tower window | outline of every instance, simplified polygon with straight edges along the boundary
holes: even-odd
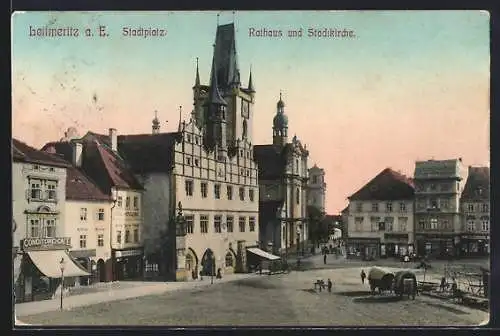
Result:
[[[243,138],[246,138],[247,136],[247,127],[248,127],[246,119],[244,120],[243,121],[243,126],[242,124],[243,128],[242,133]]]

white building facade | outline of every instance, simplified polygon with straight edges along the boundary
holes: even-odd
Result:
[[[349,204],[346,213],[347,219],[347,238],[346,250],[348,258],[361,258],[367,260],[390,257],[398,257],[414,253],[414,219],[413,215],[414,207],[414,188],[410,180],[403,175],[388,168],[380,173],[358,191],[349,197]]]
[[[65,215],[66,211],[65,202],[67,168],[71,165],[58,157],[35,149],[13,138],[12,190],[13,212],[13,220],[17,226],[13,236],[13,245],[16,251],[14,266],[20,270],[13,272],[20,275],[16,282],[16,300],[21,301],[29,301],[43,299],[51,297],[60,282],[61,274],[61,264],[65,266],[66,278],[88,275],[88,273],[81,269],[67,253],[74,243],[66,231]]]
[[[326,192],[325,173],[324,169],[320,168],[315,164],[312,168],[309,169],[308,190],[308,194],[307,201],[308,205],[318,208],[321,212],[325,213]]]

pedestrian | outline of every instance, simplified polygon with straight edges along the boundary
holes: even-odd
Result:
[[[440,289],[443,293],[444,292],[446,285],[446,278],[443,276],[441,279],[440,285]]]
[[[328,279],[327,286],[328,284],[328,292],[330,292],[331,294],[333,284],[331,280],[332,279]]]
[[[218,279],[222,279],[221,268],[218,268],[216,278]]]
[[[200,281],[204,280],[203,279],[203,272],[201,269],[199,273],[200,275]]]
[[[323,260],[324,262],[324,264],[326,264],[327,258],[327,254],[324,254]]]
[[[364,270],[362,270],[360,275],[361,277],[362,284],[364,284],[366,276],[366,272],[365,274]]]

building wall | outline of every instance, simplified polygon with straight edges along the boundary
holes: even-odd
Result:
[[[142,247],[141,238],[142,218],[143,214],[142,203],[142,191],[115,189],[113,187],[112,193],[116,195],[116,203],[113,209],[110,211],[112,215],[112,248],[117,250]],[[137,239],[134,239],[134,231],[138,229],[138,235]],[[129,233],[129,241],[127,244],[126,240],[127,230]],[[129,199],[129,204],[127,207],[127,199]],[[121,239],[118,238],[120,235]]]
[[[367,238],[380,239],[380,243],[389,243],[394,242],[389,239],[384,238],[386,233],[399,233],[408,234],[407,244],[414,244],[414,231],[413,200],[396,200],[392,201],[349,201],[347,221],[348,238]],[[378,223],[383,220],[386,223],[385,230],[382,231],[378,230]],[[387,218],[393,218],[393,224],[392,229],[389,229]],[[392,204],[392,210],[387,210],[387,203]],[[357,218],[362,218],[361,225],[356,223],[358,223]],[[378,206],[378,210],[374,212],[374,204]],[[404,210],[401,210],[400,204],[404,204]],[[402,222],[407,224],[402,227]]]
[[[66,200],[66,209],[65,220],[66,226],[65,230],[67,235],[71,238],[72,246],[71,251],[76,252],[95,251],[90,259],[96,262],[101,259],[106,262],[111,257],[110,238],[109,234],[111,225],[111,201],[90,201]],[[102,245],[99,247],[99,235],[102,235]],[[100,209],[104,210],[104,216],[99,216]]]
[[[236,241],[245,240],[247,245],[257,245],[259,238],[259,215],[258,211],[259,197],[259,190],[257,180],[257,166],[253,160],[253,154],[251,144],[242,140],[234,151],[235,156],[228,156],[225,161],[216,160],[215,152],[207,154],[202,145],[202,132],[192,123],[183,126],[183,141],[176,144],[174,156],[175,164],[174,174],[175,204],[181,202],[185,218],[193,218],[192,234],[189,229],[185,241],[185,250],[178,253],[178,269],[185,267],[185,258],[188,253],[200,262],[206,250],[211,249],[216,257],[216,268],[224,268],[225,257],[231,246],[232,252],[236,253]],[[233,216],[233,233],[215,232],[215,216],[221,216],[221,232],[229,217]],[[206,234],[201,232],[201,216],[207,216],[208,221]],[[245,231],[240,233],[239,217],[245,217]],[[250,232],[250,217],[254,220],[254,230]],[[232,188],[232,198],[228,197],[227,187]],[[216,198],[215,185],[219,186],[219,198]],[[240,200],[240,187],[244,192],[244,199]],[[202,195],[202,188],[206,188],[206,193]]]
[[[489,236],[490,232],[490,203],[487,201],[477,202],[479,201],[470,201],[464,200],[461,206],[462,214],[461,218],[462,220],[461,231],[463,232],[483,234]]]
[[[54,236],[59,237],[66,236],[64,223],[65,219],[66,169],[35,164],[25,163],[13,162],[12,167],[12,186],[13,218],[17,225],[17,229],[14,235],[13,247],[18,247],[21,240],[27,237],[31,237],[30,222],[31,219],[37,219],[42,220],[42,215],[38,214],[27,214],[25,211],[34,212],[43,207],[47,207],[52,214],[47,215],[46,219],[54,219],[56,224]],[[35,200],[30,197],[30,180],[40,182],[42,199]],[[46,196],[46,187],[48,180],[56,184],[56,200],[48,200]],[[39,234],[43,236],[43,230],[40,225]]]
[[[143,220],[143,224],[141,228],[141,240],[144,246],[144,251],[146,258],[150,255],[159,252],[162,235],[167,235],[168,223],[172,215],[171,210],[172,193],[171,176],[164,173],[150,173],[145,176],[137,176],[143,185],[145,190],[142,197]]]
[[[319,168],[315,166],[309,169],[308,191],[307,204],[319,208],[323,213],[325,210],[326,184],[324,181],[324,177],[325,175],[324,170]]]

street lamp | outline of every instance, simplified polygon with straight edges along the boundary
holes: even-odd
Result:
[[[60,309],[62,312],[63,308],[63,297],[64,279],[64,274],[65,262],[64,258],[61,258],[60,264],[61,276],[61,284]]]

